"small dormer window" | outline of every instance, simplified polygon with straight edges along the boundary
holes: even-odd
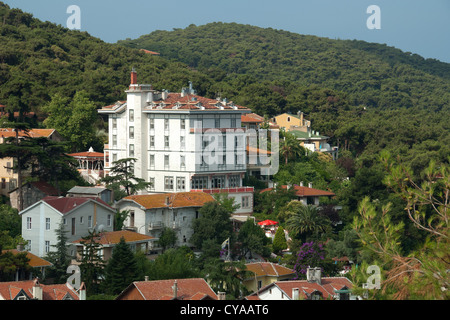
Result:
[[[287,117],[287,121],[290,122],[290,117]]]

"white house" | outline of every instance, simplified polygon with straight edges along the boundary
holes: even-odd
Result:
[[[246,170],[246,148],[245,129],[241,125],[241,115],[250,112],[250,110],[225,99],[210,99],[196,95],[191,85],[180,93],[161,92],[153,90],[150,84],[137,84],[137,73],[133,70],[131,74],[131,83],[127,92],[127,100],[100,109],[99,113],[108,116],[109,142],[105,147],[105,171],[107,175],[113,162],[125,158],[132,157],[137,158],[134,168],[136,176],[144,179],[152,185],[145,193],[189,192],[195,190],[208,193],[227,192],[241,207],[236,214],[251,214],[253,210],[253,187],[242,186]]]
[[[324,299],[337,300],[355,300],[360,298],[350,293],[353,286],[352,282],[347,277],[321,277],[321,268],[307,268],[307,280],[296,280],[278,281],[271,283],[260,289],[256,292],[246,297],[247,300],[320,300]]]
[[[201,192],[181,192],[179,193],[153,194],[128,196],[117,202],[116,206],[119,211],[129,211],[128,216],[124,223],[125,228],[159,239],[162,232],[166,227],[170,228],[176,231],[177,237],[177,246],[193,246],[188,242],[193,233],[192,225],[192,221],[199,217],[199,209],[206,203],[215,200],[210,194]],[[156,252],[161,248],[153,247],[152,250]]]
[[[90,230],[97,228],[96,230],[113,231],[113,225],[115,210],[99,198],[77,197],[54,197],[50,196],[45,198],[18,213],[22,219],[22,237],[28,242],[26,250],[40,257],[45,256],[48,252],[55,251],[54,245],[58,243],[57,236],[57,231],[61,222],[63,223],[68,243],[88,235]],[[71,248],[69,253],[73,256],[75,253],[74,248]]]

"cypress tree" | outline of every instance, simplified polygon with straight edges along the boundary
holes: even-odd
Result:
[[[115,247],[112,255],[107,264],[105,271],[105,285],[107,293],[112,294],[118,294],[134,281],[138,280],[138,265],[134,254],[126,242],[123,236]]]

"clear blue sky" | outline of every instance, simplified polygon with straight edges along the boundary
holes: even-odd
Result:
[[[191,24],[201,25],[217,21],[247,24],[336,39],[355,39],[387,44],[408,52],[416,53],[426,58],[433,58],[450,63],[450,0],[279,0],[275,1],[263,0],[138,0],[125,1],[121,0],[0,0],[12,7],[31,13],[36,18],[65,26],[70,15],[66,12],[69,5],[77,5],[81,12],[81,30],[108,42],[129,38],[133,39],[156,30],[171,30],[175,28],[184,28]],[[381,29],[368,29],[365,22],[372,14],[365,12],[370,5],[377,5],[381,11]]]

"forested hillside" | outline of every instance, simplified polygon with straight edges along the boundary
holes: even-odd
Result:
[[[287,111],[295,113],[299,110],[304,111],[312,121],[313,128],[332,138],[331,142],[338,145],[342,151],[347,150],[360,159],[369,161],[368,166],[381,150],[386,149],[398,154],[418,171],[431,159],[448,161],[450,137],[450,64],[428,59],[381,44],[369,43],[361,41],[335,40],[233,23],[212,23],[202,26],[192,25],[184,29],[176,29],[172,31],[156,31],[134,40],[118,41],[123,46],[160,51],[161,56],[184,62],[217,80],[211,91],[250,107],[257,113],[270,116]]]
[[[36,19],[30,14],[17,9],[11,9],[0,1],[0,104],[6,105],[10,110],[35,111],[42,115],[42,108],[56,92],[72,98],[77,91],[85,90],[89,98],[99,107],[125,98],[124,90],[129,83],[130,70],[134,66],[139,72],[139,81],[152,84],[157,89],[179,90],[191,80],[198,84],[197,90],[203,94],[204,83],[208,83],[205,76],[198,72],[193,72],[182,63],[170,62],[163,58],[149,55],[137,50],[106,43],[99,39],[91,36],[86,32],[72,31],[62,26]]]
[[[283,82],[287,81],[296,85],[307,86],[315,85],[347,93],[350,104],[370,107],[387,108],[422,106],[435,110],[442,108],[450,99],[450,64],[430,59],[426,60],[416,54],[406,53],[394,48],[381,44],[369,43],[362,41],[335,40],[313,36],[297,34],[285,31],[231,23],[212,23],[202,26],[192,25],[184,29],[177,29],[173,31],[156,31],[135,40],[126,40],[118,43],[131,47],[151,49],[160,52],[162,56],[181,61],[201,70],[216,68],[229,74],[244,74],[256,77],[259,81],[264,80]],[[287,99],[288,108],[304,107],[294,99]],[[289,96],[295,92],[284,87],[284,94]]]

